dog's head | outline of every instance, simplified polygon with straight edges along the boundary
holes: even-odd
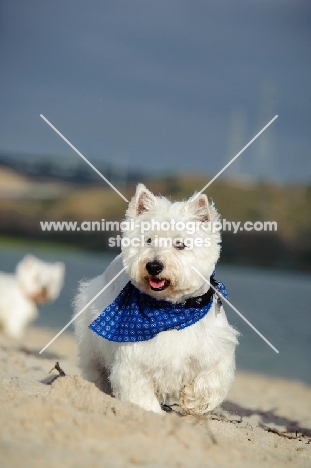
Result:
[[[32,255],[26,255],[18,264],[16,270],[18,282],[25,295],[36,304],[41,304],[52,301],[58,297],[63,284],[65,268],[64,264],[62,262],[48,263],[42,261]]]
[[[172,203],[167,198],[155,196],[141,183],[137,188],[134,196],[130,202],[126,214],[125,228],[123,233],[122,248],[123,260],[133,284],[142,291],[154,297],[172,302],[179,302],[187,298],[197,296],[205,293],[210,286],[191,268],[193,266],[208,280],[214,269],[220,254],[220,246],[221,238],[219,230],[214,228],[219,222],[219,216],[213,204],[209,202],[206,195],[201,194],[186,201]]]

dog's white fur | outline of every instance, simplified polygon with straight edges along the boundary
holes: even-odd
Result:
[[[235,368],[235,349],[237,342],[237,332],[228,324],[224,310],[216,305],[216,299],[205,317],[191,326],[181,330],[173,330],[162,332],[152,339],[147,341],[130,343],[119,343],[107,341],[88,329],[88,325],[115,299],[129,280],[142,291],[152,296],[172,302],[181,302],[186,299],[204,294],[210,287],[191,269],[192,264],[208,280],[220,255],[220,234],[211,230],[207,232],[199,228],[192,237],[210,238],[211,246],[180,250],[173,247],[162,248],[151,244],[138,247],[129,246],[122,248],[122,253],[112,262],[104,273],[91,281],[82,283],[74,305],[77,313],[125,266],[126,270],[75,320],[75,332],[79,347],[80,363],[85,378],[93,382],[101,389],[124,401],[135,403],[145,409],[161,413],[161,404],[179,403],[187,413],[202,414],[212,410],[223,401],[233,381]],[[213,204],[209,203],[206,195],[201,195],[194,201],[172,203],[164,197],[156,197],[140,183],[128,207],[126,219],[135,221],[136,230],[124,233],[125,237],[133,238],[141,235],[140,222],[155,219],[159,221],[217,221],[219,216]],[[146,263],[157,259],[165,265],[160,277],[169,280],[169,287],[162,291],[154,291],[149,287]],[[182,233],[169,231],[156,232],[159,237],[180,237]],[[145,238],[154,238],[154,232],[145,232]]]
[[[0,272],[0,326],[3,332],[7,335],[18,339],[22,337],[28,324],[38,316],[38,310],[37,305],[53,301],[58,297],[63,284],[65,268],[63,262],[47,263],[42,261],[32,255],[26,255],[17,265],[15,274],[9,274]]]

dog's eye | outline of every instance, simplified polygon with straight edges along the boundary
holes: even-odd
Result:
[[[185,245],[181,240],[177,239],[176,239],[173,244],[174,246],[177,250],[181,250],[185,249]]]
[[[149,239],[145,239],[147,240],[145,241],[147,245],[150,245],[152,241],[152,239],[151,238],[147,238]]]

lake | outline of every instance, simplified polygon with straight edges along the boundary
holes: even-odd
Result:
[[[311,384],[311,361],[310,357],[311,343],[310,325],[311,321],[310,307],[311,301],[311,275],[294,272],[285,272],[218,265],[216,279],[223,281],[226,285],[229,293],[229,300],[279,351],[278,355],[225,303],[225,308],[229,322],[241,332],[237,352],[237,369],[263,373],[273,376],[300,380]],[[78,283],[82,279],[91,278],[101,273],[114,257],[106,253],[93,253],[71,250],[51,248],[5,247],[0,245],[0,271],[13,272],[18,261],[27,253],[31,253],[46,261],[63,261],[66,266],[66,274],[65,285],[58,300],[51,304],[41,307],[40,314],[34,325],[51,327],[58,331],[66,325],[72,316],[71,304],[76,292]],[[67,331],[72,331],[71,326]]]

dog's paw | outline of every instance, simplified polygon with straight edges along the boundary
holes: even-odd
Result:
[[[195,393],[194,388],[194,384],[191,384],[184,387],[181,392],[179,403],[183,411],[187,414],[197,415],[198,414],[204,414],[210,411],[209,406],[209,401],[202,397],[198,398],[198,397]]]
[[[212,411],[214,409],[224,400],[225,394],[217,389],[199,385],[197,379],[194,382],[188,385],[185,385],[181,392],[180,397],[179,403],[184,412],[188,414],[195,415],[202,415]]]

